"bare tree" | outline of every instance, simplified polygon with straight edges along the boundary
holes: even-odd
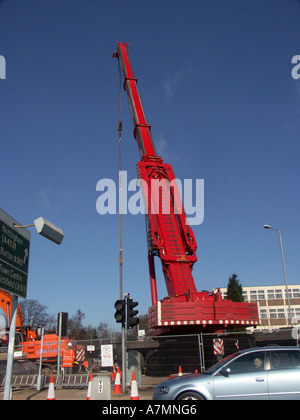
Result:
[[[68,328],[69,336],[75,339],[85,339],[85,329],[82,323],[84,318],[85,318],[85,314],[80,310],[82,309],[78,309],[76,313],[68,320]]]
[[[21,307],[24,325],[25,326],[29,326],[33,328],[37,327],[40,324],[44,324],[46,330],[51,330],[56,324],[56,316],[47,312],[48,307],[40,303],[36,300],[26,299],[18,304]]]

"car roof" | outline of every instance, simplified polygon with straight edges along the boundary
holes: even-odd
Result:
[[[300,347],[292,346],[268,346],[264,347],[258,347],[241,350],[235,353],[237,354],[241,354],[260,351],[262,352],[265,351],[274,351],[287,350],[291,350],[295,351],[296,350],[300,351]]]

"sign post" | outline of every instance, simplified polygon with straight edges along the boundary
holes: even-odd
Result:
[[[12,298],[11,320],[11,324],[9,334],[9,343],[8,348],[7,361],[4,392],[3,400],[11,400],[11,382],[13,365],[14,351],[15,339],[16,325],[17,311],[18,297],[14,294]]]
[[[37,382],[37,391],[40,391],[41,389],[41,382],[42,366],[43,350],[43,346],[45,329],[45,325],[39,325],[38,328],[38,336],[42,337],[41,338],[40,357],[39,366],[39,370]]]
[[[9,400],[11,396],[11,381],[13,365],[15,338],[17,313],[18,297],[26,298],[29,260],[30,232],[25,229],[17,232],[15,226],[19,223],[0,208],[0,288],[12,294],[11,322],[10,325],[8,350],[5,382],[4,395],[3,400]]]

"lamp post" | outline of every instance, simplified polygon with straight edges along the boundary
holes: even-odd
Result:
[[[290,300],[289,296],[287,279],[286,272],[284,256],[283,249],[281,234],[280,230],[278,229],[272,228],[272,227],[268,225],[264,225],[265,230],[266,229],[270,229],[278,232],[279,236],[280,246],[281,250],[281,254],[283,267],[284,276],[286,291],[287,299],[289,314],[290,322],[292,328],[293,325],[291,309]]]
[[[37,382],[37,391],[40,391],[41,389],[41,383],[42,365],[42,360],[43,354],[42,356],[43,350],[44,335],[45,329],[45,325],[42,325],[42,324],[38,326],[38,336],[42,337],[41,338],[40,357],[39,366],[39,370]]]

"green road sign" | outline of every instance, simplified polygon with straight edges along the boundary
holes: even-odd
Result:
[[[26,298],[29,260],[30,236],[30,232],[24,228],[20,229],[15,228],[13,224],[18,225],[20,224],[1,209],[0,210],[0,288],[6,291],[22,298]]]

